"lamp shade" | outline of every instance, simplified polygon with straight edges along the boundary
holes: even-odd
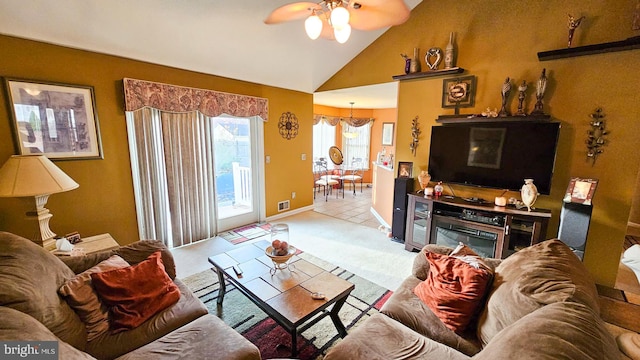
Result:
[[[13,155],[0,169],[0,197],[27,197],[52,194],[71,190],[80,186],[67,175],[44,155]]]
[[[323,26],[322,21],[317,15],[314,14],[310,16],[305,20],[305,29],[308,37],[314,40],[318,38],[322,31]]]
[[[351,33],[351,27],[349,24],[345,25],[341,28],[334,28],[334,35],[336,39],[337,42],[341,44],[345,43],[349,38]]]

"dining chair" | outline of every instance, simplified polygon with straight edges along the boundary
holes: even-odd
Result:
[[[314,161],[314,167],[313,171],[314,175],[314,200],[316,197],[316,193],[321,186],[323,188],[325,197],[325,201],[328,201],[328,196],[334,186],[338,185],[339,181],[329,174],[327,163],[325,159],[321,158],[321,159]],[[338,194],[336,191],[336,199]]]
[[[353,158],[351,163],[350,168],[346,169],[343,176],[341,176],[343,191],[343,198],[344,196],[344,184],[349,181],[352,185],[353,190],[353,194],[356,195],[356,182],[360,181],[361,194],[363,190],[363,158]]]

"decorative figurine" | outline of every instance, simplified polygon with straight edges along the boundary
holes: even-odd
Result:
[[[486,110],[481,113],[482,116],[487,117],[491,117],[493,118],[498,117],[498,113],[496,108],[495,108],[492,110],[488,107]]]
[[[591,118],[590,125],[592,129],[588,131],[588,136],[586,141],[587,151],[587,160],[591,160],[593,166],[599,154],[603,153],[604,149],[601,148],[606,144],[605,134],[606,135],[610,132],[606,130],[605,115],[602,109],[603,108],[597,108],[590,116]]]
[[[502,98],[502,107],[499,113],[500,118],[501,117],[506,117],[510,115],[508,111],[506,109],[506,105],[508,97],[509,97],[512,86],[511,82],[509,77],[507,77],[504,83],[503,83],[501,92]]]
[[[442,54],[441,56],[442,51],[440,48],[434,47],[430,49],[429,49],[425,57],[425,61],[430,70],[437,70],[440,63],[442,59]],[[435,60],[433,62],[431,61],[432,57],[435,57]]]
[[[434,194],[436,198],[442,196],[444,188],[441,181],[437,183],[434,188]]]
[[[522,201],[527,208],[530,213],[531,208],[537,199],[538,195],[537,187],[533,183],[533,179],[524,179],[525,184],[521,187],[521,195]]]
[[[410,149],[415,158],[416,155],[417,149],[417,148],[419,141],[419,136],[421,132],[420,128],[419,130],[418,116],[416,116],[412,121],[412,126],[411,131],[412,141],[410,144]]]
[[[574,34],[576,28],[580,25],[581,21],[586,17],[582,16],[582,17],[576,19],[570,14],[568,14],[568,20],[567,25],[569,30],[568,39],[568,48],[570,48],[571,47]]]
[[[524,105],[523,105],[526,93],[528,86],[526,82],[526,80],[523,80],[521,84],[518,88],[518,110],[516,114],[516,116],[526,116],[526,114],[524,111]]]
[[[450,36],[449,42],[447,45],[445,49],[445,69],[449,69],[455,67],[455,58],[454,37],[454,33],[452,32],[451,31]]]
[[[536,103],[533,110],[529,115],[544,115],[543,108],[543,102],[542,102],[546,88],[547,81],[546,72],[546,68],[543,68],[542,73],[536,84]]]

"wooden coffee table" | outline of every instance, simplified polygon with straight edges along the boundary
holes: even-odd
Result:
[[[269,272],[274,266],[273,262],[265,253],[265,249],[271,244],[267,241],[261,241],[209,257],[208,261],[215,267],[220,281],[218,304],[222,304],[226,290],[225,278],[269,316],[290,333],[292,338],[291,347],[292,356],[297,356],[297,334],[312,326],[325,317],[329,315],[341,338],[346,336],[347,332],[338,315],[348,296],[355,286],[351,283],[297,256],[290,258],[288,269],[276,271],[274,275]],[[311,293],[318,292],[325,294],[325,299],[319,300],[313,299]],[[242,272],[241,277],[233,270],[233,266],[238,266]]]

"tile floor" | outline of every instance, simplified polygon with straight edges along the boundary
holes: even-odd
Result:
[[[381,224],[370,211],[372,203],[372,189],[369,184],[363,184],[362,192],[360,192],[360,185],[356,183],[356,193],[354,196],[352,188],[348,185],[343,196],[341,191],[333,189],[326,200],[321,188],[316,194],[314,202],[314,211],[343,220],[359,224],[377,229]]]

